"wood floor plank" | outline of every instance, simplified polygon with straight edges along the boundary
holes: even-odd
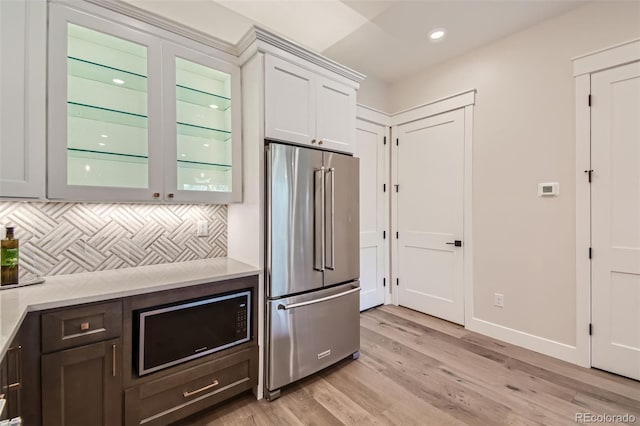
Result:
[[[419,425],[450,426],[473,425],[575,425],[575,413],[614,414],[633,414],[640,422],[640,382],[592,369],[586,369],[471,332],[457,325],[396,306],[383,306],[361,313],[361,357],[356,361],[346,360],[315,375],[283,389],[281,398],[271,402],[255,400],[251,394],[245,394],[179,424],[186,425],[319,425]]]

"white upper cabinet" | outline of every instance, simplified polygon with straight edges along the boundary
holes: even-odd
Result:
[[[46,34],[47,6],[45,0],[21,0],[17,1],[0,1],[0,197],[35,199],[45,198],[46,121],[46,108],[44,100],[46,96]]]
[[[318,77],[317,95],[316,132],[318,143],[322,143],[325,148],[332,150],[348,152],[353,153],[355,148],[356,132],[356,91],[348,86],[342,85],[329,79]]]
[[[232,97],[239,100],[239,68],[201,52],[168,41],[135,27],[56,4],[51,4],[49,19],[49,111],[48,198],[85,201],[159,201],[223,203],[241,200],[240,163],[240,138],[231,129],[239,129],[239,105],[232,104]]]
[[[272,139],[352,153],[355,141],[356,93],[355,89],[334,81],[301,67],[271,55],[265,55],[265,137]]]

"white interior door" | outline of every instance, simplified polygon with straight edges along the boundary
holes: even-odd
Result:
[[[398,301],[400,305],[460,324],[464,324],[463,255],[464,250],[463,237],[464,153],[464,109],[459,109],[398,126],[397,173],[398,192],[397,197],[398,263]],[[462,246],[453,245],[456,240],[460,241]]]
[[[382,236],[387,233],[385,209],[387,205],[385,201],[389,189],[385,187],[387,179],[385,172],[385,150],[384,139],[388,127],[357,119],[357,126],[355,156],[360,158],[360,281],[361,285],[360,304],[360,310],[364,310],[384,303],[385,299],[383,280],[385,279],[385,240]]]
[[[592,345],[592,366],[640,380],[640,62],[592,74],[592,165],[593,171],[592,190],[592,322],[593,326]]]

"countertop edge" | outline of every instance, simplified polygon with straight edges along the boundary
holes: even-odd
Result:
[[[10,346],[28,313],[67,307],[89,303],[100,302],[151,293],[205,284],[257,275],[262,273],[261,269],[235,260],[230,258],[226,258],[247,267],[244,270],[222,274],[214,274],[193,279],[187,279],[183,281],[177,281],[144,287],[124,290],[116,290],[111,293],[106,293],[87,296],[72,297],[67,299],[61,299],[48,302],[43,302],[27,303],[23,308],[16,312],[16,315],[12,318],[11,331],[0,337],[0,359],[4,358]],[[38,288],[35,286],[30,288]]]

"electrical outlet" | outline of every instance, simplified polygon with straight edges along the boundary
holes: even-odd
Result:
[[[503,308],[504,306],[504,295],[499,293],[494,293],[494,304],[495,306]]]
[[[208,230],[208,222],[205,220],[198,220],[197,223],[197,227],[196,236],[199,237],[206,237],[209,235]]]

